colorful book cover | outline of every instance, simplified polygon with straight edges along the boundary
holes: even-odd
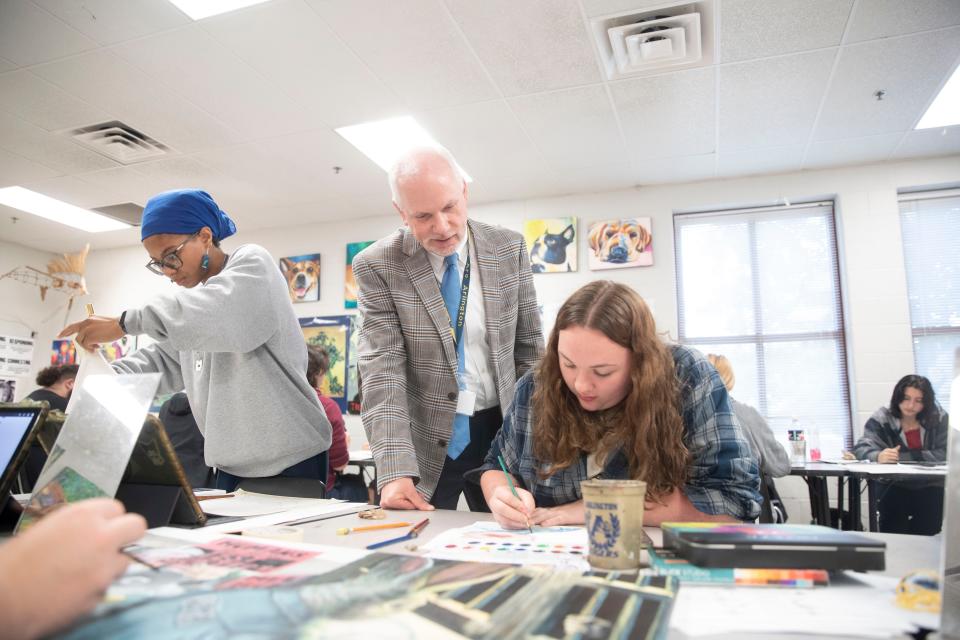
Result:
[[[696,566],[669,549],[649,549],[650,567],[649,572],[658,575],[675,577],[684,583],[705,584],[731,584],[739,586],[769,586],[803,588],[811,588],[817,586],[829,586],[829,574],[826,570],[814,569],[754,569],[732,568],[709,568]]]

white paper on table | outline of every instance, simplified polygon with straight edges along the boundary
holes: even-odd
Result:
[[[748,634],[760,637],[771,637],[781,634],[806,634],[832,637],[847,636],[870,638],[900,637],[901,632],[915,630],[918,624],[932,629],[938,627],[938,615],[908,611],[894,604],[895,587],[899,581],[893,577],[843,572],[833,579],[829,587],[809,589],[768,588],[696,585],[685,585],[678,591],[670,621],[670,627],[688,637],[718,636],[726,634],[735,637]],[[738,610],[750,615],[730,615]]]
[[[349,460],[352,462],[357,461],[361,461],[372,460],[373,456],[372,452],[369,450],[349,450]]]
[[[93,375],[117,375],[117,373],[106,360],[102,352],[98,349],[91,353],[79,348],[77,352],[80,362],[74,386],[74,393],[72,393],[65,412],[66,414],[70,414],[80,394],[77,392],[84,384],[88,376]]]
[[[266,515],[204,526],[202,531],[209,532],[228,533],[281,524],[290,524],[295,525],[297,520],[312,518],[318,520],[361,511],[371,507],[365,503],[354,503],[329,500],[314,500],[317,504],[313,506],[292,509]]]
[[[289,510],[332,503],[339,504],[341,500],[329,500],[314,498],[303,498],[247,492],[242,490],[235,491],[232,498],[219,498],[204,500],[199,503],[204,513],[210,515],[234,517],[251,517],[271,514]]]
[[[505,530],[498,523],[486,521],[442,532],[423,546],[427,556],[449,560],[512,563],[530,565],[551,565],[581,571],[590,569],[586,560],[588,553],[588,536],[584,526],[534,527],[532,534],[527,529]]]

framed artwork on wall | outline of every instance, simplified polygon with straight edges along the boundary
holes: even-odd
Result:
[[[280,265],[281,270],[287,282],[289,295],[292,302],[315,302],[320,300],[320,260],[322,256],[318,253],[280,258]]]
[[[577,222],[576,217],[554,218],[529,220],[524,222],[524,237],[530,253],[531,270],[535,273],[560,273],[577,271],[577,238],[576,234]]]
[[[651,225],[651,217],[642,218],[608,219],[591,222],[588,237],[589,256],[588,262],[590,270],[600,270],[644,266],[651,266],[653,262],[653,251]]]

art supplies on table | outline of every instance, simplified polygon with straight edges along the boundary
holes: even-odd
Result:
[[[425,518],[412,527],[408,533],[404,535],[373,543],[366,546],[366,550],[373,550],[390,545],[405,541],[414,539],[419,536],[422,531],[430,522],[429,518]],[[382,525],[373,525],[372,528],[389,528],[388,526]]]
[[[586,559],[588,554],[588,537],[585,528],[581,526],[535,527],[532,534],[527,529],[507,530],[494,522],[476,522],[470,526],[447,530],[434,538],[423,547],[431,557],[455,560],[466,560],[484,562],[497,562],[528,565],[555,565],[578,571],[585,571],[589,569]]]
[[[815,525],[728,523],[662,523],[664,547],[675,550],[678,555],[701,567],[711,567],[852,570],[864,571],[884,569],[886,543],[851,532]]]
[[[204,512],[210,515],[245,517],[251,517],[271,514],[298,508],[322,504],[339,504],[341,501],[312,498],[304,498],[272,495],[246,491],[240,489],[231,494],[235,497],[230,500],[206,500],[200,505]]]
[[[721,585],[808,588],[818,586],[827,586],[829,582],[829,573],[822,569],[785,569],[751,568],[700,567],[681,557],[675,551],[668,549],[648,549],[649,564],[650,568],[643,571],[651,574],[675,577],[685,584],[708,584]]]

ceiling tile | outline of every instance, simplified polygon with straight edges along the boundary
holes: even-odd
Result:
[[[547,168],[542,156],[527,136],[506,103],[501,100],[449,108],[417,114],[417,118],[433,136],[452,152],[460,164],[475,181],[469,186],[474,201],[489,201],[523,194],[525,188],[538,193],[555,185],[552,170]]]
[[[0,57],[0,73],[6,72],[17,68],[17,65],[10,61]]]
[[[271,80],[316,119],[335,127],[397,115],[405,111],[403,103],[331,30],[316,13],[299,1],[275,1],[202,21],[201,27],[267,79]],[[393,50],[393,58],[404,59]]]
[[[311,0],[310,4],[374,73],[413,108],[422,109],[443,107],[498,98],[499,94],[440,0],[410,0],[403,2],[392,0],[359,3],[322,0]],[[378,16],[376,20],[370,20],[370,14]]]
[[[587,17],[592,18],[610,14],[623,13],[633,11],[640,11],[650,7],[654,8],[663,6],[662,0],[581,0],[581,4]]]
[[[673,182],[687,182],[713,178],[715,174],[716,154],[710,153],[694,156],[671,157],[641,160],[635,163],[636,175],[636,184],[641,185],[659,184]]]
[[[942,155],[960,153],[960,125],[949,127],[932,129],[916,130],[908,133],[898,148],[891,154],[891,158],[905,158],[909,157]]]
[[[818,142],[812,143],[808,149],[803,164],[804,168],[835,166],[850,164],[877,162],[885,160],[897,146],[903,137],[903,133],[892,133],[873,136]]]
[[[790,146],[731,153],[721,153],[718,158],[717,175],[723,177],[776,173],[791,171],[797,171],[801,169],[804,150],[804,145]]]
[[[150,77],[251,139],[303,130],[317,125],[307,110],[298,106],[271,81],[257,72],[196,25],[191,26],[115,46],[111,50]]]
[[[578,167],[605,164],[626,163],[629,157],[604,85],[595,85],[587,87],[517,97],[507,100],[510,106],[533,141],[541,151],[547,163],[554,167]]]
[[[46,130],[59,130],[109,120],[108,113],[76,98],[27,71],[22,70],[6,74],[0,75],[0,108]]]
[[[142,73],[108,52],[100,51],[32,68],[31,71],[82,100],[109,113],[114,117],[180,152],[186,153],[215,146],[235,144],[241,140],[239,134],[205,112],[173,94]]]
[[[701,155],[713,152],[715,144],[715,71],[710,67],[650,77],[615,82],[610,84],[614,105],[619,115],[628,148],[635,158],[673,157],[689,155]]]
[[[113,0],[33,0],[41,6],[78,31],[104,45],[141,37],[191,23],[191,19],[181,12],[171,2],[158,2],[154,0],[124,0],[120,2]]]
[[[59,172],[28,159],[0,148],[0,188],[22,184],[28,182],[57,176]]]
[[[837,50],[831,49],[735,64],[720,66],[720,107],[719,112],[720,152],[728,152],[753,148],[779,146],[802,143],[806,141],[813,126],[821,100],[825,92],[831,69]]]
[[[53,60],[96,48],[98,44],[33,4],[24,0],[3,0],[0,4],[0,56],[21,66],[30,65]]]
[[[854,0],[727,0],[723,0],[721,7],[720,59],[723,63],[839,45]]]
[[[843,47],[814,135],[817,141],[855,137],[907,130],[913,126],[950,71],[960,51],[960,27],[946,30]],[[881,102],[874,97],[874,92],[881,89],[886,92]]]
[[[37,192],[83,208],[92,208],[121,202],[110,187],[102,183],[94,184],[73,176],[59,176],[59,177],[22,183],[22,186]]]
[[[482,62],[505,96],[510,96],[593,83],[601,79],[597,60],[577,3],[573,0],[527,0],[523,2],[512,0],[446,0],[447,6]]]
[[[81,147],[65,135],[51,133],[28,123],[12,115],[0,113],[0,147],[63,173],[75,173],[100,170],[118,166],[117,163],[99,154]]]
[[[559,187],[555,195],[597,192],[622,189],[632,187],[639,182],[637,169],[630,163],[608,163],[600,165],[571,167],[561,168],[555,172]]]
[[[118,168],[86,173],[76,176],[77,179],[97,189],[103,190],[106,195],[103,204],[115,204],[125,202],[131,202],[144,206],[148,199],[160,191],[152,179],[140,173],[132,166],[123,166]]]
[[[852,15],[846,39],[847,43],[907,34],[920,31],[936,29],[960,24],[960,3],[955,0],[911,0],[907,3],[903,0],[859,0]]]

